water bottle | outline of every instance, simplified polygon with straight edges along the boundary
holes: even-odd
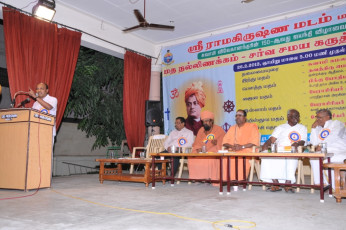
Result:
[[[291,146],[291,153],[297,153],[297,148],[295,146]]]
[[[173,144],[171,147],[171,153],[175,153],[176,152],[176,148]]]
[[[272,143],[271,146],[271,151],[272,153],[276,153],[277,151],[277,147],[276,143]]]
[[[145,157],[145,152],[140,152],[140,159],[144,159]]]
[[[202,153],[206,153],[206,146],[204,146],[206,145],[202,146]]]
[[[322,153],[326,154],[327,152],[327,143],[323,142],[321,144],[321,153]]]

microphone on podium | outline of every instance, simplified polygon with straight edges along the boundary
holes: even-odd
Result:
[[[11,106],[12,108],[16,106],[15,105],[16,100],[15,100],[17,95],[19,94],[28,95],[28,92],[20,91],[19,91],[15,93],[13,99],[11,103]],[[29,101],[25,103],[25,104],[31,101],[30,100],[29,98],[26,99],[29,99]],[[23,103],[22,101],[20,105]]]
[[[11,107],[13,108],[15,105],[15,98],[13,98],[13,100],[11,102]]]
[[[30,102],[30,98],[27,98],[21,102],[20,105],[21,106],[25,107],[24,106],[24,105]]]

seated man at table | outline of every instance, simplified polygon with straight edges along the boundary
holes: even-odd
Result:
[[[316,112],[316,121],[312,125],[311,134],[310,138],[312,145],[316,146],[315,152],[321,151],[321,146],[318,145],[321,143],[327,143],[327,152],[335,154],[330,158],[332,163],[342,163],[346,158],[346,129],[344,123],[340,121],[336,120],[332,120],[332,114],[330,110],[322,109]],[[313,170],[314,184],[320,184],[319,161],[318,159],[311,159],[310,163]],[[334,170],[332,170],[332,184],[334,189]],[[329,184],[326,177],[323,182]]]
[[[269,146],[273,143],[277,142],[278,149],[288,146],[294,147],[296,149],[300,146],[304,145],[307,139],[307,129],[303,124],[299,124],[300,120],[300,115],[298,111],[294,109],[290,109],[287,114],[287,123],[277,126],[274,130],[271,136],[265,143],[262,148],[262,150],[267,150]],[[295,183],[295,173],[297,168],[298,160],[290,158],[291,159],[275,159],[263,158],[261,161],[261,172],[260,176],[262,181],[268,182],[281,183]],[[277,186],[271,186],[268,190],[273,192],[282,190]],[[294,192],[291,186],[286,186],[285,189],[286,192]]]
[[[207,152],[211,153],[213,152],[217,153],[218,151],[222,149],[222,142],[225,132],[220,126],[214,124],[214,113],[209,111],[205,111],[201,113],[201,118],[203,125],[199,130],[193,145],[192,153],[201,153],[203,148]],[[218,180],[220,172],[219,167],[219,159],[210,157],[206,158],[194,157],[189,157],[188,162],[189,174],[189,178],[194,179],[209,179]]]
[[[175,130],[172,131],[167,138],[164,143],[164,146],[168,153],[171,153],[171,148],[172,146],[185,148],[183,147],[192,147],[193,142],[194,140],[194,136],[192,131],[186,128],[185,127],[185,118],[181,117],[177,117],[175,121]],[[177,171],[178,170],[180,157],[174,157],[173,160],[173,166],[174,164],[173,171],[173,175],[175,175]]]
[[[225,148],[231,152],[242,152],[240,153],[252,152],[252,146],[258,146],[260,141],[260,137],[258,127],[255,123],[248,123],[246,119],[247,115],[246,110],[238,110],[236,113],[236,125],[232,126],[225,135],[223,139],[223,144],[224,148]],[[242,160],[238,160],[238,175],[241,176],[237,179],[246,179],[248,176],[250,167],[249,158],[246,161],[246,176],[247,177],[243,178],[243,164]],[[235,180],[235,158],[231,157],[231,162],[230,168],[232,169],[231,174],[231,180]],[[227,174],[227,169],[225,166],[223,169],[223,178],[226,178]],[[227,159],[223,159],[223,165],[226,166],[227,164]]]

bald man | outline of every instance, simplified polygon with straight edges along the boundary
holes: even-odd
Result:
[[[265,143],[262,147],[263,151],[268,149],[271,144],[277,142],[278,147],[290,146],[296,148],[299,146],[304,146],[307,139],[307,129],[304,125],[300,124],[300,113],[295,109],[290,109],[287,113],[287,123],[277,126],[270,137]],[[260,174],[261,180],[266,182],[283,183],[296,183],[295,174],[297,167],[298,163],[298,159],[293,158],[285,159],[276,159],[266,158],[261,160],[261,170]],[[267,190],[274,192],[282,190],[279,186],[272,186]],[[294,192],[293,188],[290,186],[285,186],[285,192]]]
[[[36,94],[30,87],[29,90],[29,96],[32,97],[35,101],[32,108],[40,111],[40,112],[56,116],[57,110],[57,98],[53,97],[48,94],[49,90],[48,85],[45,83],[38,83],[36,87]],[[53,142],[56,135],[56,128],[54,124],[53,131]]]

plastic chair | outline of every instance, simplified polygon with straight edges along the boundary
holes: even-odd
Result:
[[[123,157],[130,157],[130,154],[128,150],[125,154],[125,150],[124,149],[126,144],[127,146],[127,140],[122,140],[121,146],[120,149],[120,153],[122,156]]]
[[[179,162],[178,177],[176,178],[181,178],[182,176],[183,171],[184,169],[185,164],[188,172],[188,159],[184,158],[186,157],[181,157],[180,161]],[[182,153],[190,153],[192,151],[192,147],[183,147],[182,151],[184,152]],[[179,181],[178,179],[177,184],[180,184],[180,180]],[[188,184],[191,184],[191,182],[188,182]]]
[[[297,169],[298,171],[297,180],[297,184],[301,184],[300,182],[301,180],[302,184],[305,184],[304,164],[303,163],[304,158],[299,158],[298,161],[298,165]],[[314,185],[314,181],[313,172],[311,165],[310,164],[310,168],[311,182],[310,180],[311,185]],[[300,192],[300,187],[297,187],[297,192]],[[314,189],[312,187],[311,189],[311,193],[314,193]]]
[[[252,157],[250,161],[250,166],[249,181],[251,182],[253,181],[254,171],[256,170],[257,177],[260,182],[260,171],[261,167],[260,164],[260,160],[257,160],[256,157]],[[253,146],[252,151],[254,154],[259,148],[260,150],[261,146]],[[252,184],[249,184],[249,188],[247,189],[251,190],[252,188]],[[265,186],[262,186],[262,189],[265,190]]]
[[[164,141],[166,140],[167,136],[166,136],[162,134],[158,135],[154,135],[150,137],[148,143],[146,147],[134,147],[133,150],[132,154],[132,158],[136,158],[135,155],[137,150],[145,150],[146,152],[146,158],[151,158],[150,153],[158,153],[164,150]],[[133,174],[134,168],[134,164],[131,164],[130,169],[130,174]]]

